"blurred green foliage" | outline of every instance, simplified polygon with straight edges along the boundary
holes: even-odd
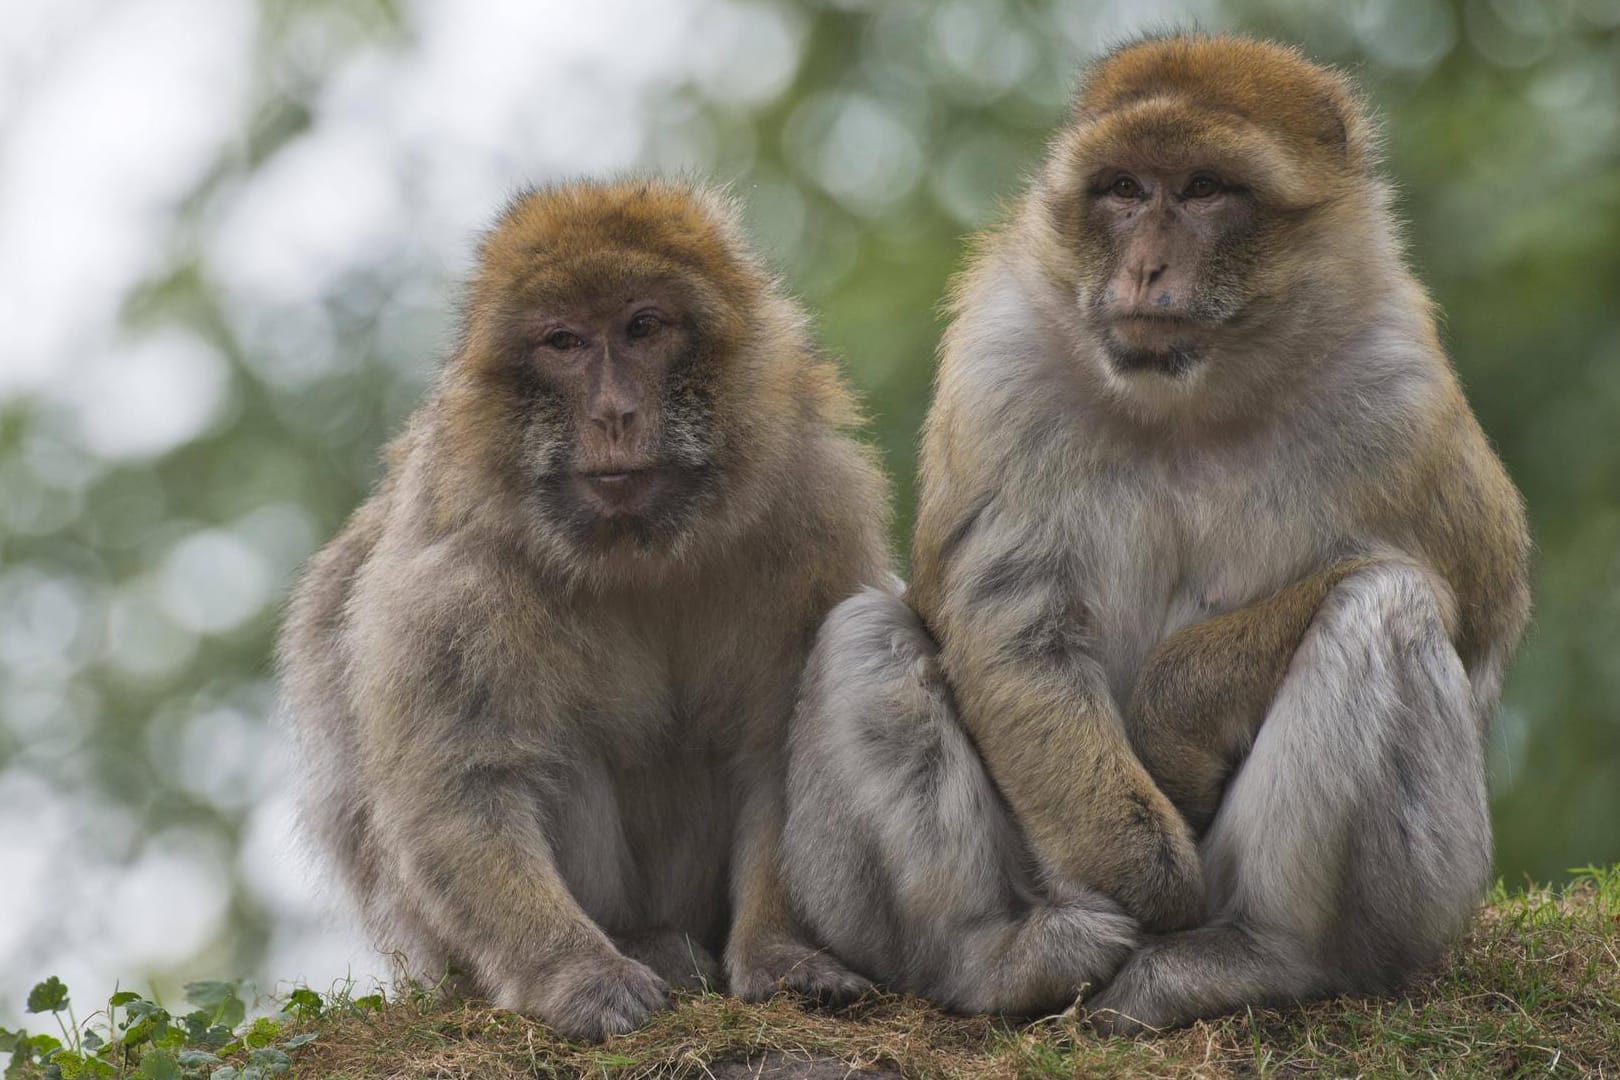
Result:
[[[223,926],[195,961],[225,971],[256,971],[274,916],[233,859],[251,812],[238,771],[207,730],[262,736],[271,710],[270,657],[281,597],[296,564],[337,528],[377,475],[378,451],[420,395],[452,332],[455,268],[400,256],[331,282],[303,308],[277,312],[269,332],[231,305],[202,237],[226,196],[295,147],[318,120],[325,90],[352,56],[407,47],[419,31],[407,10],[380,3],[263,2],[247,129],[206,173],[175,219],[165,268],[130,296],[121,319],[132,335],[178,327],[220,352],[230,369],[218,415],[201,434],[148,460],[98,456],[49,400],[25,397],[0,404],[0,603],[7,612],[0,648],[0,770],[21,769],[136,826],[83,840],[114,859],[135,858],[149,838],[177,829],[215,841],[231,897]],[[1473,0],[1300,5],[1273,0],[1164,7],[1167,23],[1270,33],[1355,72],[1387,120],[1389,170],[1398,181],[1414,260],[1447,315],[1446,335],[1472,402],[1526,496],[1537,541],[1537,621],[1511,679],[1491,750],[1500,874],[1559,879],[1569,866],[1620,861],[1620,28],[1617,0]],[[783,91],[737,104],[719,83],[682,85],[647,103],[646,167],[683,166],[732,183],[749,206],[755,231],[862,390],[898,495],[897,551],[910,531],[916,435],[927,405],[941,299],[971,232],[992,222],[1062,119],[1077,65],[1142,23],[1119,6],[998,0],[754,4],[800,53]],[[302,340],[323,362],[297,368]]]

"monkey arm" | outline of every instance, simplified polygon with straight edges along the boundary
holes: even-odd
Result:
[[[736,773],[743,787],[741,808],[737,820],[731,875],[733,914],[725,953],[730,993],[744,1000],[760,1001],[784,989],[836,1003],[853,999],[870,987],[870,983],[809,942],[793,912],[780,861],[785,816],[783,764],[779,739],[745,756]]]
[[[1294,652],[1329,592],[1347,575],[1376,563],[1373,559],[1344,559],[1250,605],[1183,628],[1161,642],[1147,658],[1139,674],[1125,720],[1132,746],[1158,785],[1198,833],[1213,819],[1224,785],[1247,752],[1286,673]]]
[[[500,1006],[537,1015],[563,1034],[592,1040],[627,1030],[667,1003],[668,987],[650,968],[622,954],[571,893],[559,870],[544,806],[559,794],[545,785],[567,773],[566,751],[556,736],[563,725],[546,698],[503,676],[508,666],[477,634],[463,634],[448,657],[442,642],[450,638],[437,605],[423,604],[406,618],[389,620],[392,633],[360,636],[377,651],[362,655],[364,678],[356,690],[360,786],[367,794],[368,843],[387,867],[395,922],[419,922],[453,962],[471,967],[475,983]],[[472,624],[486,630],[499,620]]]
[[[1046,874],[1058,881],[1096,888],[1114,897],[1148,929],[1160,931],[1193,925],[1202,916],[1202,881],[1197,854],[1186,825],[1134,755],[1099,665],[1087,654],[1072,606],[1061,601],[1059,581],[1028,582],[1016,596],[994,597],[968,589],[952,590],[940,620],[941,657],[963,721]]]
[[[524,767],[509,760],[498,765],[449,765],[442,751],[436,752],[430,748],[399,753],[373,776],[374,818],[382,832],[379,838],[396,863],[403,887],[432,929],[502,997],[522,997],[548,967],[574,954],[608,958],[616,952],[608,937],[581,909],[557,871],[550,846],[541,829],[533,794],[523,782]]]

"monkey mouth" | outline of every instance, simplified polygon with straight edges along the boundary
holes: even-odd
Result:
[[[1115,370],[1121,374],[1152,373],[1173,377],[1185,374],[1203,358],[1197,340],[1201,324],[1188,316],[1154,313],[1133,313],[1109,319],[1101,336],[1104,349]]]
[[[1108,321],[1109,331],[1113,334],[1130,341],[1150,342],[1188,335],[1199,329],[1200,321],[1188,315],[1148,312],[1113,315]]]
[[[605,516],[642,513],[655,498],[664,470],[650,466],[580,471],[577,475],[595,510]]]
[[[1173,342],[1151,348],[1133,347],[1109,335],[1104,340],[1104,349],[1115,371],[1123,375],[1149,373],[1175,378],[1186,374],[1203,360],[1203,354],[1197,346],[1189,342]]]

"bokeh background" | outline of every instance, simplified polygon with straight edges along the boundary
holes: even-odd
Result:
[[[1383,113],[1414,260],[1447,313],[1446,334],[1472,401],[1527,497],[1537,540],[1537,620],[1512,677],[1490,755],[1501,875],[1513,881],[1620,858],[1620,0],[1189,0],[1185,2],[536,0],[5,0],[0,22],[0,1023],[14,1025],[31,982],[59,973],[85,1002],[123,986],[171,988],[183,977],[252,975],[265,988],[383,971],[294,853],[286,742],[273,725],[269,651],[294,570],[342,521],[378,474],[378,450],[427,386],[452,339],[457,291],[477,233],[520,184],[631,169],[683,170],[731,183],[748,205],[756,235],[863,392],[900,498],[897,541],[909,530],[915,436],[926,405],[941,294],[969,233],[991,222],[1061,119],[1078,64],[1132,33],[1175,25],[1273,34],[1356,72]]]

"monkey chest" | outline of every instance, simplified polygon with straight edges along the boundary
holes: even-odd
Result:
[[[1099,637],[1105,666],[1116,694],[1127,694],[1143,661],[1156,645],[1186,626],[1247,605],[1282,588],[1320,557],[1322,532],[1314,523],[1267,494],[1242,485],[1210,485],[1207,490],[1159,500],[1135,518],[1135,536],[1117,539],[1094,564],[1101,568],[1095,579]]]

